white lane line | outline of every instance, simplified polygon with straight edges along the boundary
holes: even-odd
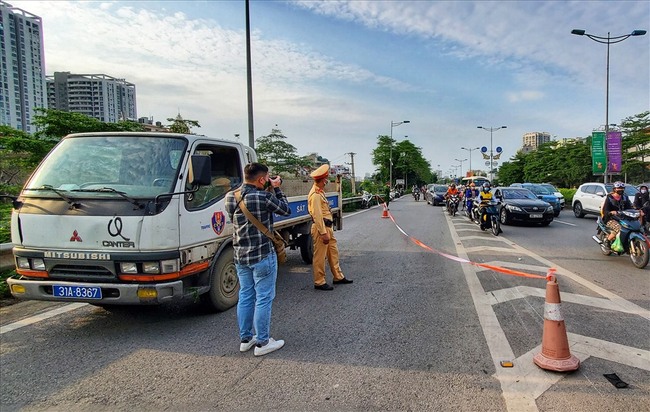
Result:
[[[535,365],[532,359],[535,354],[541,351],[541,344],[517,359],[514,368],[500,368],[500,360],[515,359],[510,345],[492,307],[501,299],[506,300],[521,298],[528,294],[541,297],[546,294],[543,288],[518,287],[486,294],[476,274],[484,269],[465,264],[460,266],[464,273],[496,371],[494,375],[500,383],[507,410],[512,412],[526,411],[537,412],[538,408],[535,400],[565,375],[543,371]],[[602,299],[566,293],[562,296],[564,301],[599,307],[638,315],[647,319],[650,312],[602,288],[518,245],[512,244],[514,250],[532,258],[548,266],[544,267],[504,262],[504,266],[533,266],[534,270],[544,271],[549,267],[556,268],[558,274],[569,278],[606,298]],[[650,371],[650,351],[639,349],[589,337],[568,333],[571,350],[583,363],[590,355]],[[481,251],[489,248],[464,248],[451,220],[447,218],[449,229],[459,257],[469,260],[468,255],[469,250]]]
[[[529,296],[545,298],[545,288],[537,288],[526,286],[517,286],[517,287],[495,290],[487,293],[488,297],[492,299],[494,305],[512,300],[519,299]],[[616,303],[608,299],[587,296],[566,292],[561,292],[561,302],[568,302],[608,310],[633,314],[638,314],[628,308],[622,308]]]
[[[520,372],[520,368],[501,368],[500,360],[515,359],[514,353],[494,311],[491,300],[486,294],[476,273],[476,269],[473,265],[461,264],[461,265],[478,317],[496,371],[494,375],[500,382],[507,410],[513,412],[537,412],[538,410],[535,399],[527,388],[522,387],[527,380],[516,378]],[[462,245],[459,237],[454,228],[451,219],[447,218],[450,234],[455,245],[457,256],[469,260],[466,250]]]
[[[64,313],[78,309],[89,304],[85,303],[72,303],[65,306],[61,307],[45,312],[23,319],[7,325],[0,327],[0,335],[7,333],[12,331],[41,321]]]
[[[566,222],[556,219],[554,219],[553,222],[555,223],[559,223],[571,226],[577,226],[577,225],[570,223]]]

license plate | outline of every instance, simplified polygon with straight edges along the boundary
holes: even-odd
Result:
[[[53,288],[53,296],[57,298],[69,298],[92,299],[102,299],[101,287],[73,286],[54,285]]]
[[[530,218],[534,218],[532,219],[539,218],[543,218],[543,215],[541,214],[530,214]]]

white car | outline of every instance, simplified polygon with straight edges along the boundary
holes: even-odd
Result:
[[[594,182],[595,183],[585,183],[580,186],[574,195],[572,203],[573,212],[576,217],[581,218],[587,214],[600,215],[602,205],[607,194],[613,190],[613,183],[606,184]],[[631,185],[625,185],[625,194],[633,201],[635,195],[638,191],[638,189]]]

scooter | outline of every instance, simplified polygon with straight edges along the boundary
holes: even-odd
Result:
[[[496,236],[503,232],[500,226],[498,202],[493,201],[486,205],[480,207],[481,202],[477,198],[474,202],[472,209],[472,219],[480,228],[483,231],[490,229],[493,235]]]
[[[454,217],[457,212],[460,199],[458,195],[451,195],[447,201],[447,210],[450,215]]]
[[[647,266],[650,256],[649,252],[650,242],[649,238],[643,233],[643,229],[639,219],[640,213],[638,210],[630,209],[619,212],[611,218],[618,220],[621,226],[621,230],[619,234],[622,250],[618,251],[612,249],[609,245],[605,244],[605,240],[611,229],[606,226],[601,217],[599,217],[597,223],[597,233],[591,238],[600,245],[602,253],[607,256],[613,254],[619,255],[628,254],[636,268],[642,269]]]
[[[367,192],[364,192],[362,196],[361,203],[361,207],[362,209],[366,209],[370,207],[372,202],[373,196],[373,195]]]

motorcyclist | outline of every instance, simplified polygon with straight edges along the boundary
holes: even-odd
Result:
[[[474,183],[473,182],[468,186],[466,188],[464,194],[464,198],[466,202],[467,215],[471,217],[471,212],[474,199],[479,195],[478,191],[476,188]]]
[[[493,197],[491,191],[491,186],[489,182],[485,182],[482,186],[481,192],[480,192],[478,197],[480,202],[479,204],[481,219],[480,217],[481,223],[481,227],[485,228],[487,225],[487,218],[486,209],[492,201]]]
[[[412,194],[415,199],[415,200],[419,200],[420,190],[417,185],[413,185],[412,188]]]
[[[451,196],[455,195],[459,195],[459,191],[456,187],[455,183],[451,183],[448,188],[444,196],[446,203],[447,207],[449,207],[449,200]]]
[[[601,209],[601,218],[605,224],[610,230],[604,242],[607,247],[611,247],[611,242],[615,239],[621,229],[621,225],[613,216],[626,209],[632,209],[633,206],[627,195],[625,195],[625,184],[620,181],[616,181],[613,186],[613,191],[607,195]]]
[[[640,192],[636,193],[634,198],[633,205],[634,208],[642,211],[644,216],[641,217],[642,224],[645,226],[650,216],[650,195],[648,192],[648,186],[646,185],[639,186]]]

